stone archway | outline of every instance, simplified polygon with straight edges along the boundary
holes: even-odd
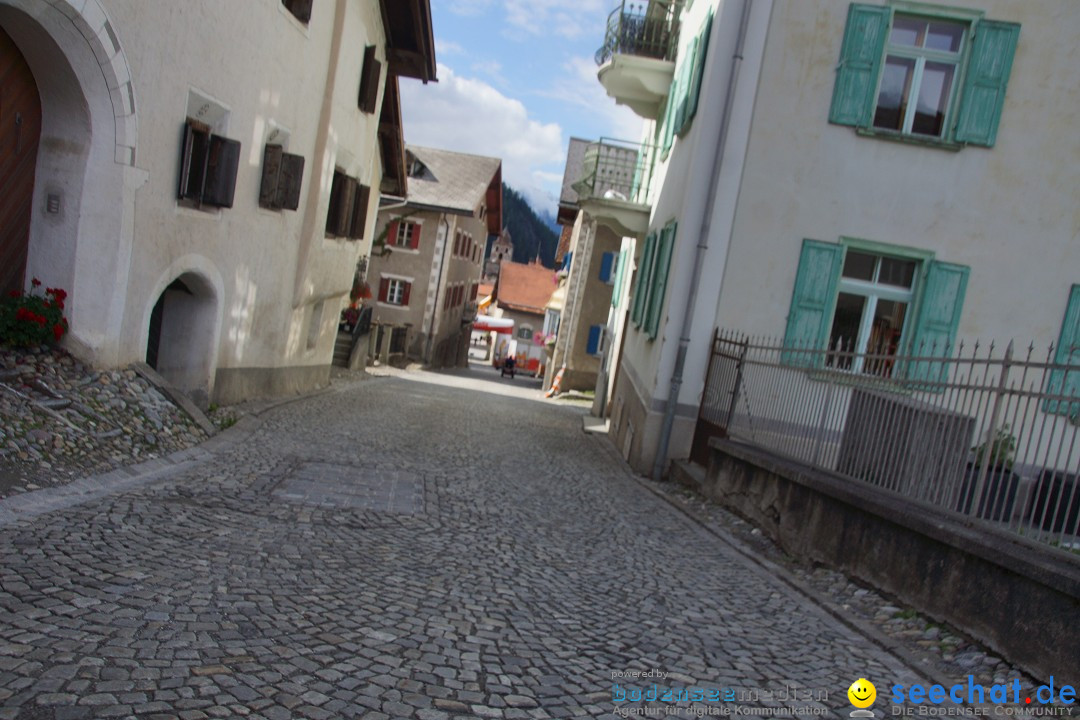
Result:
[[[146,362],[174,385],[191,396],[196,403],[205,408],[209,400],[212,373],[214,369],[212,338],[216,337],[218,310],[217,296],[211,283],[197,273],[185,272],[168,284],[157,299],[149,318],[146,349]]]

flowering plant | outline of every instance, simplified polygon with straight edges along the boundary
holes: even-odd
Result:
[[[33,278],[30,292],[19,290],[12,290],[6,297],[0,298],[0,344],[26,347],[41,344],[58,342],[68,330],[68,322],[63,314],[67,292],[59,288],[46,288],[43,295],[35,292],[42,284],[40,280]]]

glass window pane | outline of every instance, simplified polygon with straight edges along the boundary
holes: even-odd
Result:
[[[889,37],[889,44],[911,47],[919,47],[926,31],[927,21],[911,17],[896,16]]]
[[[877,261],[876,256],[854,251],[849,249],[845,256],[844,265],[842,272],[843,277],[861,280],[869,281],[873,280],[875,265]]]
[[[941,136],[945,126],[945,116],[956,66],[945,63],[926,62],[920,85],[915,115],[912,125],[912,132],[924,135]]]
[[[917,263],[916,261],[886,257],[882,257],[878,281],[883,284],[906,288],[912,288],[913,280]]]
[[[890,301],[878,299],[867,345],[867,356],[863,364],[863,372],[881,376],[890,376],[893,365],[893,358],[898,350],[908,303]]]
[[[959,52],[965,27],[963,24],[945,22],[930,22],[925,40],[924,47],[935,50],[951,52]]]
[[[862,296],[841,292],[838,296],[834,318],[830,335],[828,366],[843,369],[849,369],[852,364],[851,354],[856,346],[857,337],[867,299]]]
[[[873,124],[876,127],[893,130],[902,130],[915,63],[913,59],[890,56],[886,57]]]

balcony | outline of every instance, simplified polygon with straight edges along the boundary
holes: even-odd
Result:
[[[675,55],[678,42],[678,17],[682,0],[646,0],[638,2],[625,1],[609,15],[604,45],[596,52],[596,60],[599,67],[598,76],[608,95],[616,100],[617,104],[626,105],[643,118],[654,120],[659,117],[662,104],[670,89],[675,69]]]
[[[654,146],[608,139],[602,139],[586,146],[581,167],[581,178],[572,184],[573,190],[578,194],[578,205],[594,219],[622,236],[644,237],[648,230],[650,213],[649,194],[656,152]]]

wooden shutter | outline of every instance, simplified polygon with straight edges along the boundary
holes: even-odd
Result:
[[[370,199],[370,188],[357,182],[355,185],[354,192],[348,237],[355,239],[359,239],[363,238],[365,228],[367,220],[368,207]]]
[[[411,283],[405,282],[401,284],[403,285],[401,300],[401,306],[407,306],[409,303],[411,292]]]
[[[421,225],[417,223],[413,223],[411,227],[411,232],[408,245],[410,249],[418,249],[420,242]]]
[[[282,4],[301,22],[305,24],[309,22],[312,10],[313,0],[282,0]]]
[[[1047,390],[1049,394],[1066,396],[1072,398],[1077,398],[1077,402],[1066,402],[1058,400],[1046,400],[1043,408],[1047,413],[1064,414],[1074,418],[1080,415],[1080,284],[1072,285],[1054,359],[1055,364],[1068,366],[1063,369],[1051,369]]]
[[[367,45],[364,55],[358,99],[358,106],[363,113],[374,113],[376,109],[378,92],[381,75],[381,63],[375,57],[376,47]]]
[[[283,150],[282,146],[277,144],[267,144],[264,149],[264,154],[258,204],[261,207],[269,209],[280,209],[278,187],[281,174]]]
[[[987,147],[994,145],[1020,29],[1019,24],[983,20],[976,24],[972,49],[963,86],[955,136],[956,141]]]
[[[278,183],[278,198],[279,208],[290,210],[297,210],[299,205],[303,174],[305,162],[304,157],[294,154],[284,153],[281,166],[281,173]]]
[[[676,233],[677,225],[673,223],[662,231],[652,274],[652,288],[648,296],[645,330],[650,340],[655,339],[658,333],[661,315],[665,297],[668,274]]]
[[[602,325],[593,325],[589,328],[589,332],[587,342],[587,354],[592,355],[598,355],[600,351],[601,342],[604,326]]]
[[[656,236],[655,232],[649,234],[646,239],[637,273],[631,315],[631,319],[634,325],[640,328],[642,323],[651,283],[651,271],[655,252]]]
[[[478,284],[472,283],[470,291],[470,301],[476,301],[478,296]]]
[[[701,33],[698,37],[696,48],[697,52],[687,97],[687,103],[684,120],[682,126],[682,132],[687,129],[695,115],[698,105],[706,62],[707,52],[713,20],[713,16],[710,11]]]
[[[619,307],[622,288],[626,273],[626,263],[627,251],[619,251],[617,259],[614,283],[611,300],[611,306],[617,308]]]
[[[178,198],[201,202],[206,174],[206,168],[208,157],[210,133],[207,125],[190,120],[183,127],[180,163],[180,172],[178,192]]]
[[[829,330],[837,295],[837,290],[845,249],[839,244],[804,239],[786,327],[782,363],[800,366],[811,366],[819,363],[820,354],[801,352],[807,350],[822,350],[827,343]]]
[[[836,124],[863,127],[869,126],[875,105],[875,94],[881,62],[891,17],[891,8],[887,6],[877,6],[854,3],[850,5],[830,109],[829,121]]]
[[[207,163],[206,178],[202,201],[211,206],[231,208],[233,204],[237,174],[241,150],[241,144],[237,141],[211,135]]]
[[[332,180],[325,230],[326,234],[336,236],[340,234],[342,214],[345,203],[345,175],[339,171],[335,170]]]
[[[399,221],[393,221],[388,224],[385,242],[386,245],[396,246],[398,241],[398,233],[400,225]]]
[[[378,299],[379,302],[387,302],[390,281],[386,278],[381,278],[380,281]]]
[[[935,261],[931,261],[928,266],[923,287],[919,295],[919,305],[911,339],[906,344],[907,354],[916,357],[945,357],[950,354],[959,322],[970,269],[965,266]],[[912,361],[907,370],[908,379],[936,382],[945,378],[947,362]]]

